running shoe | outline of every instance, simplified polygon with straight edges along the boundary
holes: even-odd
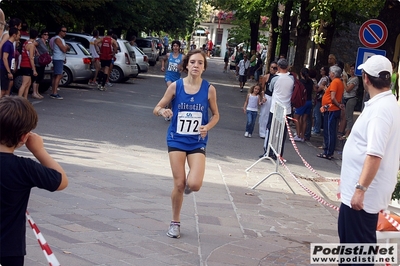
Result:
[[[292,139],[295,141],[304,142],[304,139],[301,138],[297,136],[296,136]]]
[[[188,194],[192,193],[192,191],[187,184],[187,182],[184,190],[184,194],[188,195]]]
[[[50,98],[55,99],[61,100],[64,98],[62,97],[58,94],[50,94]]]
[[[180,223],[176,222],[171,222],[169,229],[166,234],[167,234],[168,237],[175,238],[180,238]]]
[[[107,89],[103,86],[99,86],[98,88],[100,91],[104,91]]]
[[[105,85],[109,87],[112,87],[113,85],[113,84],[109,82],[108,81]]]

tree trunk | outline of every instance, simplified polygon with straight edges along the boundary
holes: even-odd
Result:
[[[278,25],[278,21],[279,19],[277,14],[278,10],[278,4],[275,4],[272,11],[270,21],[269,41],[267,55],[267,65],[269,68],[270,63],[275,60],[276,55],[276,51],[278,34],[275,30],[277,29]]]
[[[250,45],[252,51],[253,50],[257,51],[257,44],[259,33],[260,17],[260,13],[258,13],[257,15],[256,13],[255,19],[254,21],[250,21],[250,27],[251,31],[250,35],[251,37],[251,41]]]
[[[304,66],[305,61],[307,52],[307,45],[308,41],[310,38],[310,29],[311,29],[309,24],[310,16],[310,11],[308,10],[309,0],[306,0],[301,2],[300,18],[300,21],[297,27],[297,40],[295,58],[293,66],[296,72],[297,73],[301,72],[300,71]]]
[[[386,50],[386,55],[389,60],[393,60],[397,62],[398,58],[394,58],[394,54],[398,56],[400,51],[395,51],[396,44],[396,40],[400,32],[400,2],[396,0],[386,0],[384,7],[379,14],[378,19],[382,21],[386,26],[388,30],[388,37],[385,43],[380,47],[378,49]]]
[[[282,26],[281,39],[280,50],[279,55],[283,55],[287,58],[290,41],[290,30],[289,25],[291,12],[293,7],[293,0],[290,0],[286,3],[283,17]]]
[[[328,64],[328,56],[329,56],[336,27],[336,11],[332,9],[331,13],[332,21],[331,23],[327,23],[323,21],[321,23],[320,30],[319,28],[319,33],[323,32],[323,37],[325,38],[325,42],[323,44],[319,44],[318,47],[318,51],[316,68],[318,69],[322,66],[327,66]]]

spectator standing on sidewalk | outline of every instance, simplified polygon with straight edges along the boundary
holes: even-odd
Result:
[[[89,51],[92,57],[92,65],[94,66],[95,70],[95,74],[92,80],[89,80],[88,86],[89,85],[94,85],[94,86],[98,85],[97,80],[98,73],[100,69],[100,57],[98,53],[95,45],[95,41],[99,38],[99,32],[98,30],[94,30],[93,32],[93,36],[90,42]]]
[[[334,154],[336,144],[337,134],[337,126],[341,111],[345,107],[342,103],[341,104],[344,90],[344,86],[341,80],[342,73],[342,69],[338,66],[331,66],[330,69],[329,76],[332,81],[329,86],[326,90],[322,98],[322,103],[321,112],[324,112],[324,152],[316,156],[318,157],[331,160]]]
[[[66,35],[67,29],[63,25],[58,29],[57,34],[51,42],[50,40],[50,46],[53,50],[53,63],[54,71],[53,76],[52,93],[50,94],[50,98],[55,99],[62,100],[63,98],[57,92],[60,80],[61,80],[63,71],[63,66],[66,61],[66,55],[67,51],[71,48],[66,44],[64,38]]]
[[[272,119],[274,114],[275,108],[275,104],[279,103],[283,105],[286,111],[286,116],[291,116],[292,109],[291,104],[291,97],[293,92],[294,82],[294,78],[288,71],[289,66],[288,61],[284,58],[280,58],[277,63],[278,68],[278,72],[271,82],[270,87],[273,92],[272,97],[272,101],[268,120],[267,129],[268,133],[271,129]],[[265,142],[264,153],[262,156],[268,156],[276,160],[276,156],[271,149],[269,154],[264,154],[268,149],[269,135],[271,134],[267,134],[265,138]],[[283,157],[285,142],[288,133],[287,131],[287,127],[285,126],[282,143],[281,151],[276,151],[280,153],[280,155],[283,159]]]
[[[20,37],[19,29],[15,28],[10,28],[9,33],[9,38],[5,42],[2,48],[1,52],[0,72],[1,78],[0,76],[1,82],[1,94],[0,98],[10,95],[11,88],[13,85],[13,74],[16,70],[16,65],[14,55],[16,50],[13,44],[14,42],[19,41]],[[12,61],[14,63],[14,67],[13,65]]]
[[[247,76],[250,64],[249,60],[247,59],[247,55],[245,54],[244,53],[243,58],[238,64],[236,67],[236,76],[239,76],[239,80],[240,92],[243,92],[243,88],[247,80]]]
[[[314,123],[314,130],[312,131],[312,135],[319,135],[321,132],[321,125],[323,117],[321,112],[320,110],[322,102],[322,98],[325,92],[325,90],[329,85],[330,84],[328,75],[329,73],[329,67],[325,66],[320,69],[320,71],[321,77],[317,84],[315,100],[315,106],[313,111]]]
[[[274,78],[278,70],[277,62],[273,61],[270,65],[269,72],[262,76],[260,81],[261,87],[261,95],[263,104],[262,104],[260,108],[259,123],[259,135],[261,138],[265,138],[269,133],[268,129],[267,131],[267,126],[269,119],[270,108],[272,103],[272,96],[273,92],[270,87],[271,80]]]
[[[38,35],[37,30],[31,29],[29,35],[29,40],[25,41],[22,47],[21,60],[20,67],[20,71],[22,74],[22,83],[20,89],[19,87],[18,95],[27,99],[28,94],[30,86],[31,86],[32,78],[37,76],[36,65],[35,67],[34,58],[36,50],[36,39]]]
[[[296,131],[297,135],[292,139],[295,141],[304,142],[305,140],[305,134],[307,123],[307,119],[312,109],[312,94],[314,86],[314,82],[310,79],[309,74],[309,70],[306,68],[302,68],[300,72],[300,82],[302,82],[305,88],[307,93],[307,97],[306,102],[302,107],[296,108],[295,113],[293,118],[297,120],[296,125]]]
[[[34,79],[32,87],[33,89],[32,97],[36,99],[40,99],[45,98],[39,92],[39,85],[43,79],[46,66],[39,66],[37,64],[36,69],[38,74]],[[36,43],[37,43],[36,49],[39,55],[47,53],[49,53],[47,45],[47,42],[49,37],[48,30],[44,28],[41,32],[40,37],[36,39]]]
[[[350,64],[350,77],[347,81],[343,80],[344,90],[343,98],[343,102],[345,109],[345,119],[340,122],[342,126],[338,128],[344,128],[345,132],[342,134],[340,134],[342,132],[338,132],[340,135],[338,136],[339,140],[346,140],[349,135],[353,125],[353,115],[355,107],[357,103],[357,92],[359,85],[359,80],[355,73],[355,63]]]
[[[341,243],[376,243],[376,231],[379,211],[387,209],[397,182],[397,173],[399,168],[400,150],[400,109],[390,90],[390,77],[392,73],[391,63],[386,57],[379,55],[373,55],[357,68],[362,70],[362,78],[364,86],[371,98],[365,104],[365,108],[354,124],[348,140],[344,145],[340,181],[341,202],[338,221],[338,232]]]
[[[169,157],[174,183],[174,187],[171,194],[172,208],[172,220],[167,235],[172,238],[180,238],[180,216],[183,200],[183,193],[188,194],[201,188],[204,176],[206,158],[205,154],[208,137],[208,133],[217,123],[219,119],[219,115],[216,97],[216,91],[215,87],[205,80],[202,79],[202,73],[207,69],[207,64],[206,55],[200,50],[190,50],[184,59],[183,65],[183,69],[188,72],[188,76],[173,83],[168,87],[163,97],[156,106],[153,111],[154,115],[172,119],[167,134],[167,141]],[[190,169],[187,175],[185,168],[186,160]],[[171,109],[164,107],[171,102]],[[211,114],[209,119],[208,110],[210,108]]]
[[[36,187],[50,191],[63,190],[68,184],[68,178],[62,167],[50,156],[44,147],[42,137],[30,131],[36,127],[38,119],[37,114],[31,103],[27,99],[20,97],[5,97],[0,100],[0,213],[0,264],[4,266],[23,266],[26,253],[26,223],[25,214],[30,196],[31,188]],[[15,155],[14,151],[24,145],[28,149],[37,160],[37,162],[29,158],[20,157]]]

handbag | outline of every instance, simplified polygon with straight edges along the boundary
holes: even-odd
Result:
[[[38,57],[38,64],[41,66],[45,66],[49,64],[52,60],[51,55],[50,57],[49,53],[46,52],[41,54]]]
[[[37,49],[35,54],[34,59],[35,66],[40,67],[42,67],[48,65],[52,60],[52,59],[48,52],[45,52],[41,54],[40,55]]]

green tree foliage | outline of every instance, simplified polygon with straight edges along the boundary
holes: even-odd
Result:
[[[196,0],[170,0],[166,2],[158,0],[94,0],[88,1],[66,0],[51,0],[47,1],[27,0],[3,0],[0,4],[7,17],[17,17],[27,22],[32,27],[41,28],[46,27],[53,30],[61,25],[67,26],[69,30],[90,32],[95,28],[105,29],[110,28],[118,29],[120,32],[126,30],[137,32],[141,31],[148,32],[170,32],[179,35],[185,35],[187,31],[193,27],[194,18],[196,14]]]
[[[269,16],[271,11],[271,4],[278,1],[272,0],[208,0],[208,3],[215,7],[215,8],[220,9],[227,11],[235,11],[235,16],[240,24],[231,32],[230,31],[230,35],[235,34],[235,38],[237,42],[245,42],[250,39],[251,49],[256,50],[257,43],[259,35],[259,31],[260,19],[261,16]],[[243,38],[244,35],[247,34],[246,30],[247,26],[250,30],[250,34],[247,38]],[[242,33],[238,32],[242,31]]]

